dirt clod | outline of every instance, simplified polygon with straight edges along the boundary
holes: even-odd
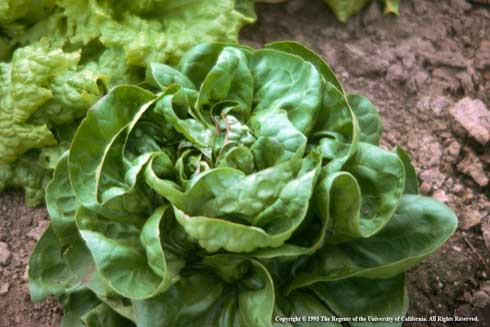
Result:
[[[482,101],[477,99],[475,100],[468,98],[464,98],[455,104],[455,105],[450,111],[451,115],[457,124],[464,128],[470,136],[483,145],[487,144],[490,140],[490,112]]]
[[[460,224],[461,229],[466,230],[478,225],[481,223],[481,216],[478,210],[471,208],[466,208],[461,217]]]
[[[482,224],[481,229],[482,227],[482,233],[484,240],[486,246],[489,253],[488,253],[490,256],[490,217],[488,216],[483,220]],[[488,291],[490,295],[490,283],[489,285]]]
[[[0,296],[2,296],[8,293],[10,286],[10,284],[8,283],[4,283],[0,284]]]
[[[457,165],[458,170],[464,174],[472,178],[480,187],[486,187],[489,183],[489,178],[486,173],[483,164],[476,155],[470,148],[464,148],[465,156],[463,160]]]
[[[11,253],[9,249],[8,244],[3,242],[0,242],[0,265],[5,266],[9,264],[10,262],[11,257]]]
[[[481,290],[477,291],[473,294],[471,301],[475,307],[479,308],[483,308],[490,304],[490,297],[485,291]]]
[[[435,191],[432,197],[437,200],[444,203],[448,203],[450,200],[448,196],[444,190],[440,189],[440,190]]]

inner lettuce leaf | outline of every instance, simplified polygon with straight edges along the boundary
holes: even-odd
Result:
[[[26,203],[31,206],[42,203],[43,185],[40,180],[49,179],[52,169],[42,169],[43,163],[35,163],[37,173],[21,174],[17,168],[25,158],[33,159],[43,149],[52,147],[59,148],[61,143],[69,143],[72,139],[59,137],[54,130],[78,122],[92,105],[111,88],[120,84],[136,84],[144,82],[144,71],[151,62],[176,63],[187,50],[202,42],[236,42],[238,33],[242,26],[255,21],[254,0],[156,0],[134,1],[84,0],[47,0],[43,1],[23,0],[18,1],[8,0],[0,2],[0,190],[8,188],[25,189]]]
[[[160,63],[149,64],[145,83],[115,86],[92,106],[72,137],[73,141],[56,165],[54,176],[47,186],[46,200],[51,223],[30,257],[29,272],[31,297],[36,303],[53,293],[64,307],[64,326],[122,326],[155,327],[189,326],[248,327],[279,326],[280,318],[299,316],[356,317],[360,316],[399,317],[407,314],[408,300],[404,274],[441,246],[455,230],[458,221],[451,209],[436,200],[419,195],[416,175],[408,154],[401,147],[389,152],[379,146],[382,125],[374,103],[360,94],[346,94],[330,67],[312,51],[295,42],[276,42],[261,50],[225,43],[204,43],[189,50],[175,67]],[[359,326],[353,322],[325,322],[325,326]],[[287,326],[309,326],[308,321],[288,322]],[[382,326],[398,327],[402,322],[388,322]]]

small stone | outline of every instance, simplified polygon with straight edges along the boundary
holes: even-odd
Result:
[[[10,284],[8,283],[4,283],[0,284],[0,295],[4,295],[8,293],[10,286]]]
[[[438,167],[431,167],[433,168],[423,170],[419,175],[419,178],[424,182],[430,183],[433,189],[441,189],[444,184],[447,178],[447,176],[440,171]]]
[[[482,163],[476,155],[470,149],[466,148],[465,153],[464,159],[457,165],[457,169],[461,172],[467,175],[473,179],[480,187],[486,187],[489,183],[489,179],[485,172],[484,167]]]
[[[490,112],[482,101],[477,99],[476,100],[466,97],[458,102],[450,109],[450,113],[457,125],[461,126],[470,136],[483,145],[487,144],[490,140]]]
[[[453,179],[449,177],[445,182],[444,184],[444,188],[447,189],[451,189],[454,185],[454,181]]]
[[[432,197],[437,200],[444,203],[448,203],[449,201],[449,199],[445,191],[443,190],[439,190],[435,191]]]
[[[467,230],[472,228],[473,227],[478,225],[481,224],[481,216],[478,210],[472,209],[466,209],[463,213],[461,218],[460,226],[463,230]]]
[[[386,77],[388,81],[402,82],[406,80],[407,76],[407,74],[404,70],[403,66],[399,63],[395,63],[388,68],[387,72]]]
[[[441,116],[452,103],[451,102],[447,97],[443,96],[437,96],[436,98],[432,100],[431,105],[431,109],[437,116]]]
[[[461,253],[463,251],[461,247],[457,246],[453,246],[452,249],[457,252]]]
[[[490,305],[490,297],[486,292],[482,290],[479,290],[475,292],[472,297],[471,302],[475,307],[480,308],[484,308],[488,305]]]
[[[418,161],[421,163],[422,168],[438,167],[441,161],[442,156],[443,152],[443,148],[436,138],[430,135],[428,135],[421,138],[421,142],[422,148],[420,149]]]
[[[457,159],[461,151],[461,146],[457,141],[453,141],[445,148],[444,153],[446,156],[448,161],[452,162],[452,163],[456,162]]]
[[[425,195],[426,195],[430,194],[432,187],[431,183],[427,182],[423,182],[420,186],[420,192]]]
[[[29,281],[29,267],[30,266],[26,265],[24,271],[23,276],[22,274],[22,279],[27,282]]]
[[[3,242],[0,242],[0,265],[5,266],[9,264],[11,257],[12,256],[10,250],[9,252],[8,244]]]
[[[464,190],[464,186],[462,184],[458,183],[456,183],[453,188],[452,191],[455,195],[462,195]]]
[[[418,87],[421,88],[429,79],[430,78],[429,73],[424,70],[419,70],[415,75],[415,81]]]
[[[349,72],[345,71],[344,71],[340,74],[342,79],[347,80],[351,77],[350,76]]]

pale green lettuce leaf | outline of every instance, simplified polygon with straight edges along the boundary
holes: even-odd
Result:
[[[42,155],[39,151],[31,151],[19,157],[14,163],[6,164],[0,164],[0,192],[9,188],[22,190],[25,194],[25,204],[29,207],[35,207],[44,201],[44,190],[51,176],[47,167],[43,164]]]
[[[31,23],[35,22],[45,17],[52,11],[55,5],[55,0],[2,0],[0,3],[0,25],[2,24],[11,23],[17,20],[22,18],[23,21]]]
[[[68,70],[70,66],[76,65],[79,59],[79,53],[65,53],[60,49],[49,49],[43,43],[15,50],[11,64],[0,64],[0,163],[5,164],[13,161],[21,154],[32,148],[38,148],[55,145],[57,143],[53,135],[45,125],[36,125],[29,122],[30,116],[39,109],[39,107],[53,97],[53,92],[44,86],[55,78]]]
[[[44,119],[49,122],[57,125],[68,124],[79,118],[83,117],[88,109],[103,95],[103,91],[99,85],[99,81],[107,80],[109,78],[103,74],[103,70],[97,64],[92,62],[79,70],[69,70],[65,74],[55,77],[51,84],[51,88],[53,96],[35,115],[40,119]]]
[[[341,22],[345,22],[350,17],[356,14],[367,4],[372,0],[323,0],[329,6],[336,16]],[[399,0],[383,0],[385,6],[384,13],[393,13],[397,15],[399,14]]]
[[[153,62],[175,62],[188,50],[194,45],[201,42],[214,41],[234,41],[239,30],[244,24],[253,22],[254,18],[246,15],[237,9],[236,1],[252,8],[253,1],[218,0],[212,1],[193,1],[167,0],[154,19],[145,19],[126,13],[121,21],[109,20],[103,24],[100,40],[108,47],[120,47],[124,48],[128,65],[146,66]]]
[[[254,21],[254,0],[208,0],[204,1],[152,0],[139,1],[53,0],[36,1],[32,0],[5,0],[0,2],[0,62],[12,58],[10,63],[0,63],[0,164],[11,164],[26,152],[32,149],[56,146],[57,142],[67,140],[53,135],[53,127],[72,123],[85,115],[86,111],[109,89],[120,84],[137,84],[144,80],[144,68],[152,62],[175,62],[189,49],[199,43],[209,41],[237,42],[238,32],[243,25]],[[36,178],[29,178],[29,183],[20,183],[9,180],[15,176],[7,166],[1,166],[0,190],[8,187],[37,189],[37,195],[28,197],[33,199],[30,204],[38,203],[42,197],[43,184],[33,182]],[[22,45],[12,54],[10,48],[14,45]]]
[[[340,21],[344,22],[351,16],[359,12],[366,4],[370,2],[370,0],[323,0],[331,9],[336,16]]]

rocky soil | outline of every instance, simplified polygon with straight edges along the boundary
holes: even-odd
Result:
[[[389,149],[399,143],[410,152],[416,165],[422,192],[446,203],[456,211],[460,220],[459,229],[445,246],[408,274],[407,284],[411,300],[409,315],[417,317],[442,316],[478,317],[478,323],[446,323],[440,322],[406,323],[407,326],[490,326],[490,57],[490,3],[486,0],[401,0],[401,17],[382,15],[382,7],[375,1],[360,14],[344,24],[337,22],[321,0],[291,0],[285,4],[257,6],[259,23],[244,30],[241,40],[256,47],[275,40],[295,40],[304,43],[324,56],[338,74],[348,91],[365,94],[377,105],[383,118],[385,132],[382,145]],[[53,327],[59,325],[60,311],[53,301],[33,306],[29,300],[26,283],[26,266],[30,251],[48,221],[44,209],[29,210],[23,207],[19,194],[2,194],[0,201],[0,327]]]

